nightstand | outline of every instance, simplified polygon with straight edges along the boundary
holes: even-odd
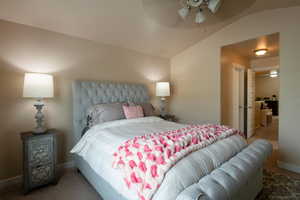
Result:
[[[178,122],[178,118],[174,115],[173,115],[168,114],[164,116],[160,115],[159,117],[165,120],[173,122]]]
[[[41,134],[35,134],[32,132],[27,132],[21,133],[21,138],[23,142],[23,184],[24,194],[25,194],[36,188],[46,185],[51,184],[56,184],[58,179],[57,178],[57,138],[56,140],[57,131],[53,129]]]

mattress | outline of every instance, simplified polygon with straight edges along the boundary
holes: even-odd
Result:
[[[119,120],[100,124],[95,126],[90,129],[72,150],[71,152],[76,154],[86,161],[96,174],[103,178],[107,182],[124,197],[131,200],[139,200],[134,190],[128,190],[122,178],[123,176],[120,170],[113,169],[112,166],[113,158],[112,154],[116,151],[119,145],[130,138],[146,134],[178,129],[183,127],[186,125],[166,121],[156,117],[146,117],[144,118],[125,120]],[[247,146],[246,141],[240,136],[234,135],[213,144],[205,148],[192,153],[181,160],[173,167],[168,171],[162,184],[155,194],[153,200],[161,199],[168,200],[174,200],[184,189],[197,182],[202,178],[231,158]]]

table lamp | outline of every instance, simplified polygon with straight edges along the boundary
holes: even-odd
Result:
[[[156,96],[160,97],[161,101],[161,115],[164,116],[166,115],[166,97],[170,96],[170,86],[169,82],[157,82],[156,85]]]
[[[36,108],[37,112],[35,116],[36,122],[36,126],[33,132],[37,134],[44,133],[47,131],[44,120],[45,119],[43,114],[42,111],[44,104],[42,101],[43,98],[53,98],[54,96],[53,80],[53,76],[51,75],[46,74],[30,73],[25,73],[24,81],[23,96],[25,98],[34,98],[38,101],[34,104],[35,109]]]

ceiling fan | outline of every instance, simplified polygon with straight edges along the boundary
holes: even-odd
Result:
[[[208,9],[209,10],[214,14],[218,11],[221,6],[222,2],[222,0],[187,0],[183,2],[182,1],[183,7],[182,8],[178,10],[178,14],[180,15],[182,19],[186,19],[186,17],[190,14],[192,9],[198,10],[196,11],[195,22],[199,24],[203,23],[206,19],[206,17],[204,13],[203,12],[204,9]]]
[[[234,16],[238,15],[248,8],[257,1],[255,0],[228,0],[224,1],[220,0],[141,0],[144,11],[146,17],[153,20],[159,24],[169,27],[179,29],[184,28],[182,29],[200,28],[199,24],[201,24],[202,31],[205,28],[232,18]]]

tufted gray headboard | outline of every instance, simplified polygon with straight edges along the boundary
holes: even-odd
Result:
[[[148,90],[146,86],[142,84],[114,83],[110,82],[92,81],[74,81],[72,86],[73,92],[73,131],[75,135],[75,140],[76,142],[80,139],[82,130],[85,128],[87,115],[86,114],[87,109],[92,105],[106,103],[127,102],[129,101],[142,103],[146,103],[150,101]]]

